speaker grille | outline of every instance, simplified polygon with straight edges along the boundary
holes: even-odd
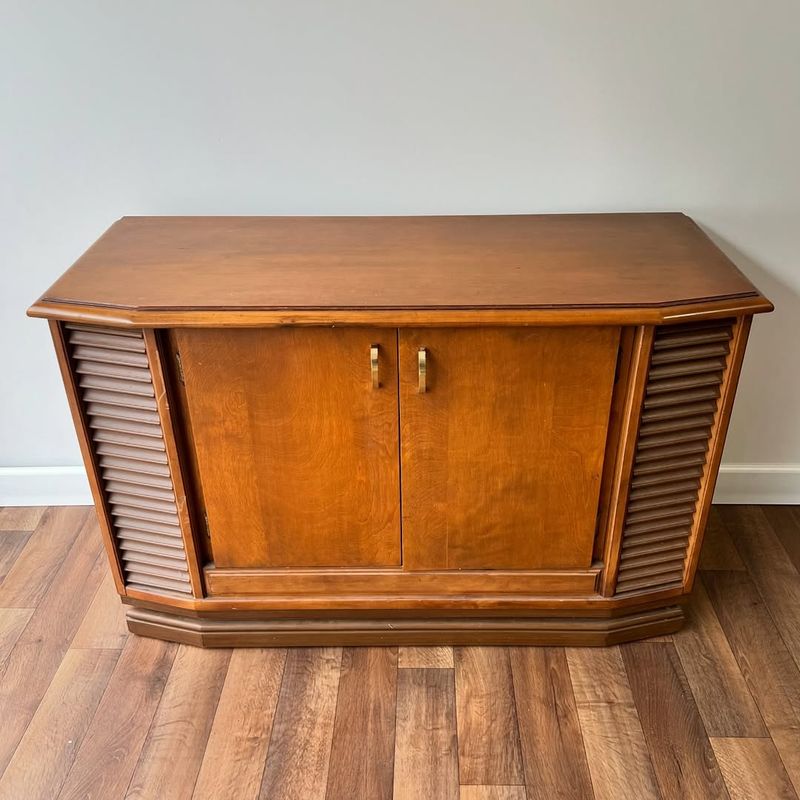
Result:
[[[726,367],[733,330],[732,320],[716,322],[656,328],[635,452],[631,485],[623,530],[621,556],[616,588],[617,593],[660,590],[682,586],[684,565],[695,516],[699,492]]]
[[[64,327],[65,338],[103,494],[107,513],[127,586],[149,592],[191,595],[189,574],[168,460],[142,331],[103,328],[67,323]]]

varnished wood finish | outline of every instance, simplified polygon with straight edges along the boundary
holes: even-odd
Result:
[[[736,298],[755,303],[760,297],[752,286],[689,218],[681,214],[603,214],[591,215],[420,217],[202,217],[122,218],[42,297],[42,311],[50,302],[109,308],[119,312],[215,309],[412,309],[664,306]]]
[[[282,330],[180,330],[174,336],[181,360],[214,561],[217,567],[391,566],[401,564],[396,367],[396,330],[346,329]],[[371,387],[370,347],[378,344],[380,388]],[[236,486],[237,502],[231,502],[231,486]]]
[[[336,644],[349,645],[433,645],[443,643],[458,645],[488,644],[561,645],[591,646],[613,644],[677,631],[683,623],[684,616],[680,607],[669,606],[608,619],[569,616],[553,617],[485,617],[438,618],[427,614],[418,618],[402,618],[374,619],[367,615],[353,619],[317,619],[315,615],[310,618],[268,619],[197,619],[160,611],[132,608],[128,612],[128,628],[134,633],[208,647],[254,646],[301,646],[311,642],[319,646]]]
[[[746,558],[735,560],[728,546],[712,571],[705,571],[689,606],[689,627],[673,638],[599,650],[460,647],[442,647],[291,649],[256,649],[204,651],[127,635],[114,617],[101,614],[96,604],[113,589],[94,518],[57,512],[22,515],[0,508],[0,538],[18,523],[36,527],[8,575],[21,563],[31,582],[27,593],[5,595],[32,604],[27,608],[0,608],[0,699],[2,703],[0,799],[179,797],[255,800],[259,797],[322,798],[460,797],[464,800],[521,800],[532,797],[597,798],[717,797],[797,800],[800,783],[800,671],[786,644],[798,624],[785,603],[800,580],[791,555],[781,542],[800,537],[800,515],[793,509],[728,508],[712,514],[720,538]],[[64,570],[54,576],[36,563],[54,558],[42,540],[55,536],[62,524],[71,530]],[[772,519],[780,520],[782,536],[773,529]]]
[[[686,566],[711,495],[705,495],[714,455],[714,442],[720,423],[720,404],[724,403],[730,376],[731,340],[736,334],[732,319],[711,322],[656,328],[653,337],[631,470],[615,590],[617,594],[680,587],[686,582]]]
[[[417,598],[429,604],[434,597],[472,597],[475,603],[494,595],[522,596],[553,595],[592,595],[595,589],[599,568],[579,570],[468,570],[449,572],[445,570],[427,570],[423,572],[410,572],[405,570],[335,569],[301,570],[230,570],[207,568],[206,579],[210,595],[216,597],[239,597],[255,595],[265,599],[292,595],[302,588],[304,598],[319,597],[371,597],[377,607],[403,597],[410,601]]]
[[[552,328],[400,331],[400,405],[403,493],[403,532],[404,566],[410,570],[519,569],[552,569],[589,568],[592,558],[599,489],[619,335],[616,328]],[[418,393],[417,354],[421,347],[428,351],[427,392]]]
[[[620,366],[616,391],[616,406],[619,419],[615,427],[615,435],[607,446],[606,475],[608,485],[607,511],[600,507],[599,519],[601,534],[604,544],[604,562],[606,566],[603,577],[602,590],[603,595],[612,595],[615,590],[619,566],[623,527],[630,486],[635,450],[654,332],[653,328],[640,326],[631,333],[631,348],[629,357]]]
[[[29,311],[49,319],[117,590],[129,606],[130,631],[205,646],[284,644],[607,644],[676,631],[695,573],[752,315],[772,306],[687,216],[663,213],[547,216],[303,218],[122,218]],[[12,603],[25,603],[27,534],[21,529],[0,548],[0,576],[24,553],[6,588]],[[105,619],[97,602],[82,637],[92,642]],[[54,536],[51,557],[36,569],[58,569],[60,540]],[[687,658],[698,657],[708,644],[688,639]],[[800,653],[800,637],[787,636],[792,653]]]

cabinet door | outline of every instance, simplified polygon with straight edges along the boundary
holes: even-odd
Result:
[[[606,327],[556,328],[410,329],[399,332],[404,568],[409,569],[540,569],[585,568],[591,565],[602,466],[620,333],[619,328]],[[425,392],[420,389],[420,348],[426,360]]]
[[[401,564],[400,537],[397,379],[397,333],[395,329],[345,328],[284,328],[276,329],[179,329],[174,334],[184,374],[186,400],[216,567],[388,566]],[[372,346],[377,345],[377,387],[373,383]]]

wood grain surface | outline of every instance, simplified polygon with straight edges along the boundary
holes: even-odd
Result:
[[[27,586],[17,577],[6,597],[31,607],[0,607],[0,800],[85,798],[322,799],[455,798],[470,800],[709,798],[797,800],[800,781],[800,670],[792,652],[791,605],[797,572],[791,544],[800,533],[796,509],[727,507],[716,517],[716,542],[689,606],[689,624],[682,632],[650,642],[604,648],[444,647],[201,650],[133,636],[120,626],[111,578],[92,516],[58,511],[0,512],[7,531],[30,535],[6,576],[26,574],[47,584]],[[63,562],[55,564],[54,551],[39,537],[57,537]]]
[[[405,569],[544,569],[587,568],[591,565],[602,466],[619,337],[617,328],[545,328],[401,330],[399,352],[403,511],[403,561]],[[428,363],[426,392],[419,393],[418,351],[425,347]]]
[[[401,564],[397,391],[397,331],[364,328],[331,331],[323,328],[267,330],[182,330],[174,333],[185,376],[185,391],[215,562],[218,567],[389,566]],[[371,384],[370,348],[377,343],[379,350],[379,388]],[[230,486],[237,486],[237,503],[231,503]]]
[[[725,297],[754,296],[756,290],[690,218],[681,214],[613,214],[415,217],[125,217],[114,224],[43,297],[50,301],[146,309],[251,308],[379,308],[589,306],[653,305]]]

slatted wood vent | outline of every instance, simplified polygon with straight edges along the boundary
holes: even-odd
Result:
[[[145,591],[169,592],[191,595],[187,563],[161,425],[142,331],[64,324],[65,336],[104,496],[105,505],[120,558],[127,586]]]
[[[645,590],[660,590],[681,586],[687,552],[723,380],[727,364],[733,325],[731,319],[707,323],[656,328],[634,461],[632,480],[623,532],[621,557],[616,590],[617,594]]]

